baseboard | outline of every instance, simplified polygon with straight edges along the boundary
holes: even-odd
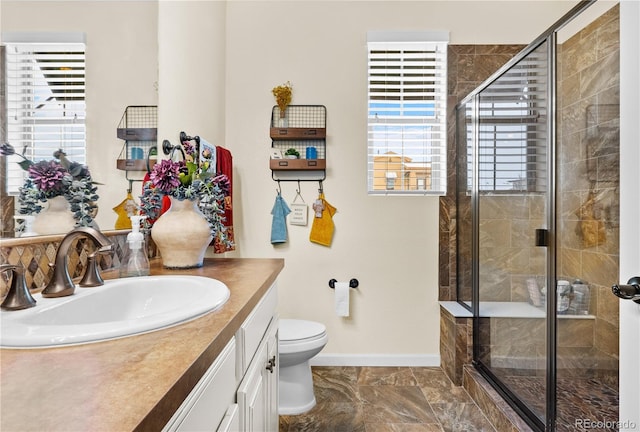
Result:
[[[396,366],[407,367],[411,366],[416,367],[440,367],[440,356],[433,354],[329,354],[320,353],[309,361],[311,366]]]

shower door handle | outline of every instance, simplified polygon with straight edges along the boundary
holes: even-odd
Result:
[[[640,304],[640,277],[637,276],[630,278],[626,285],[621,284],[612,286],[612,290],[613,294],[623,299],[632,300],[635,302]]]
[[[535,232],[535,246],[538,247],[548,247],[549,245],[549,231],[546,229],[536,229]]]

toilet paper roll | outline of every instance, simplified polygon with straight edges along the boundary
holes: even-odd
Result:
[[[350,287],[348,282],[336,282],[334,290],[335,292],[335,310],[337,315],[341,317],[349,317],[349,303]]]

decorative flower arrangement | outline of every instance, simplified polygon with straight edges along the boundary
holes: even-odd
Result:
[[[280,113],[281,117],[284,117],[284,114],[287,107],[291,102],[292,98],[292,85],[288,80],[285,84],[275,87],[271,90],[276,99],[276,103],[280,109]]]
[[[20,190],[18,200],[21,206],[19,213],[29,215],[38,214],[44,207],[39,204],[58,196],[63,196],[69,202],[71,211],[76,222],[77,226],[92,226],[97,209],[97,203],[98,199],[96,183],[92,179],[88,168],[80,163],[70,161],[66,158],[66,154],[61,148],[53,154],[55,160],[46,160],[34,162],[17,152],[8,142],[0,146],[0,154],[7,156],[16,155],[23,159],[18,163],[24,171],[28,171],[28,176]]]
[[[198,206],[210,226],[212,235],[222,244],[232,246],[232,242],[227,235],[227,228],[224,224],[225,218],[225,196],[229,196],[230,184],[228,177],[223,174],[215,175],[212,168],[212,155],[209,149],[204,149],[201,154],[197,145],[193,145],[190,141],[183,141],[182,146],[186,160],[176,161],[164,159],[154,165],[149,176],[150,181],[144,184],[140,208],[142,213],[148,217],[144,222],[145,229],[150,229],[154,221],[161,216],[162,202],[163,196],[169,196],[179,200],[198,200]]]

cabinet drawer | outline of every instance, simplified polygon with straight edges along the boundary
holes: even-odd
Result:
[[[239,380],[243,376],[257,349],[276,311],[277,305],[277,287],[275,282],[241,326],[236,334],[238,355],[238,366],[237,371]]]
[[[234,396],[236,387],[235,371],[236,363],[235,359],[236,349],[236,341],[233,337],[186,399],[162,431],[213,431],[217,430],[222,421],[229,406],[235,402]]]

